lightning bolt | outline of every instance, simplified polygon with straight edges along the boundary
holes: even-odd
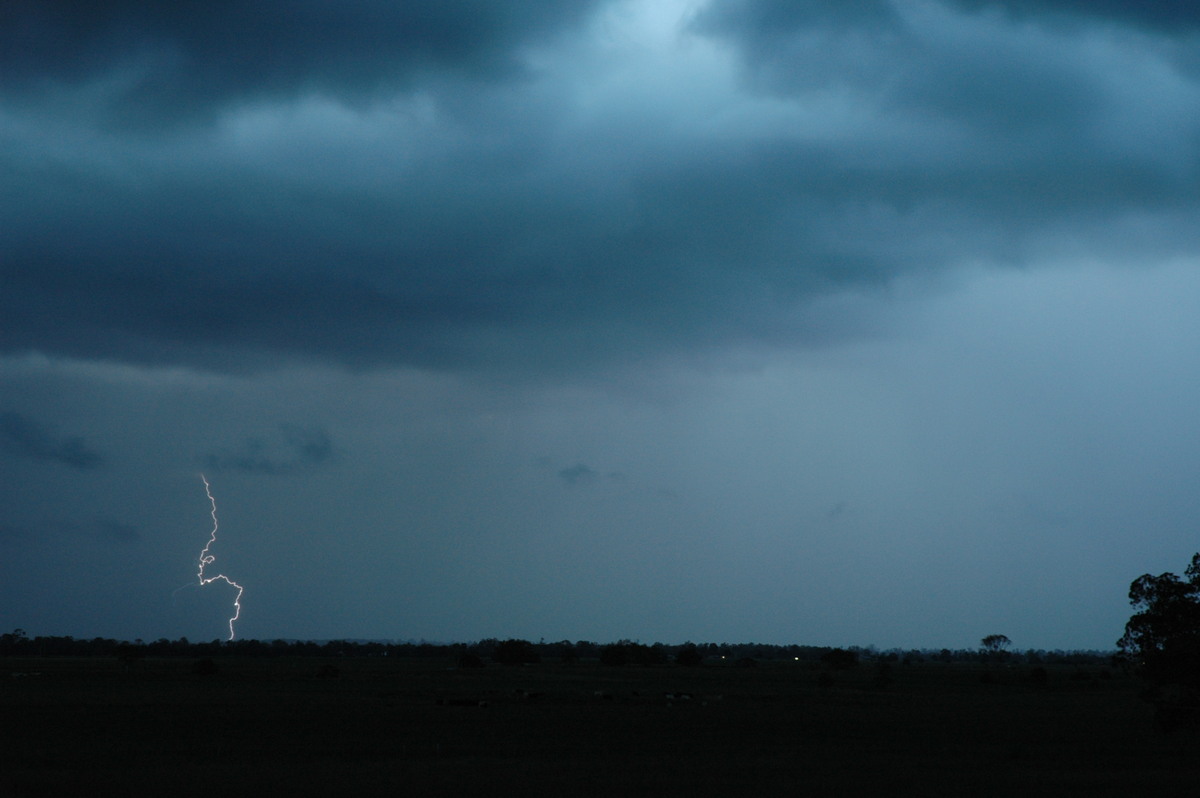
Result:
[[[222,574],[211,576],[205,576],[205,567],[215,562],[215,556],[209,553],[209,549],[215,542],[219,526],[215,499],[211,491],[211,486],[204,474],[200,474],[211,506],[211,516],[213,524],[210,539],[200,553],[198,567],[198,578],[200,586],[204,586],[216,581],[223,581],[238,591],[233,603],[235,611],[233,615],[229,620],[229,641],[235,638],[234,625],[240,616],[241,607],[240,602],[244,589],[241,585]]]

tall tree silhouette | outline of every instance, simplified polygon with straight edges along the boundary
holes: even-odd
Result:
[[[1200,721],[1200,553],[1196,553],[1182,577],[1170,572],[1155,576],[1145,573],[1131,584],[1128,599],[1137,611],[1127,622],[1125,632],[1118,645],[1127,658],[1134,663],[1139,674],[1152,684],[1147,696],[1156,706],[1159,722],[1165,726],[1194,725]]]

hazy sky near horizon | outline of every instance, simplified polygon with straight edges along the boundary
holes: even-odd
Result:
[[[1130,612],[1125,592],[1139,574],[1182,570],[1200,543],[1200,8],[1193,3],[1060,0],[714,0],[542,1],[15,2],[0,7],[0,566],[0,630],[82,637],[223,639],[232,598],[228,586],[194,584],[211,523],[201,472],[211,483],[221,525],[208,568],[245,586],[238,637],[714,641],[960,648],[1005,633],[1017,648],[1112,648]]]

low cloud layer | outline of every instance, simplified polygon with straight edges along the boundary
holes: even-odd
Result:
[[[329,463],[337,455],[328,431],[284,424],[280,426],[276,434],[268,438],[258,437],[248,438],[235,448],[205,454],[201,459],[202,466],[209,471],[237,471],[270,475],[288,475],[320,467]]]

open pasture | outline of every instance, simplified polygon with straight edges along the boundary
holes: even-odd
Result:
[[[1200,742],[1195,735],[1158,733],[1135,680],[1116,672],[1050,666],[1045,684],[1030,680],[1028,668],[939,663],[893,664],[884,671],[867,662],[850,671],[829,673],[813,663],[765,662],[753,667],[701,666],[608,667],[590,662],[456,668],[449,662],[378,657],[337,659],[217,658],[213,674],[188,659],[145,659],[128,667],[108,658],[0,660],[0,796],[172,795],[176,798],[251,795],[458,795],[479,792],[580,795],[809,793],[827,795],[1193,795],[1200,780]]]

